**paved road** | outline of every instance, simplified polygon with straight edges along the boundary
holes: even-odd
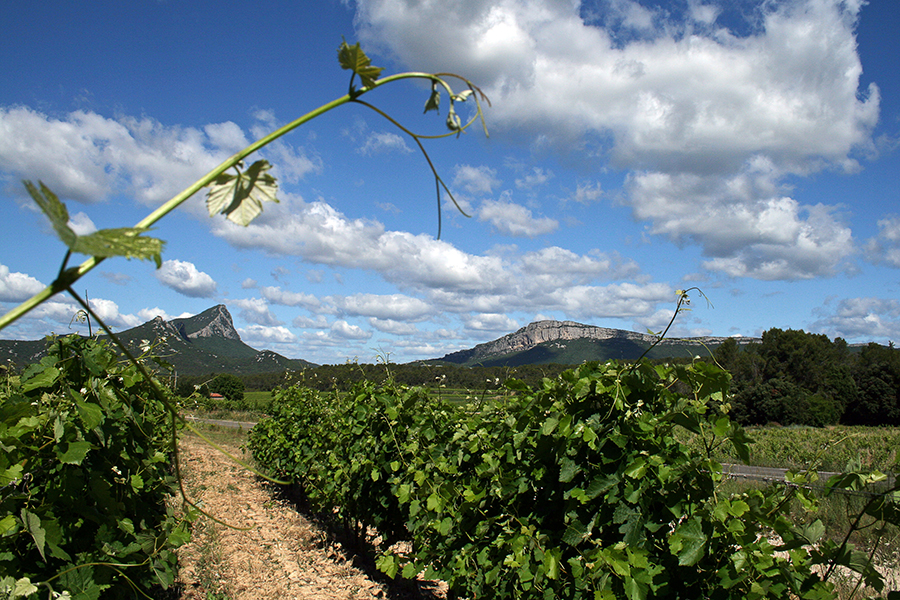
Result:
[[[737,477],[751,479],[767,481],[785,481],[785,473],[789,470],[788,469],[768,467],[764,467],[733,464],[723,464],[723,472]],[[820,487],[825,488],[825,484],[829,478],[839,473],[822,471],[818,471],[819,480],[808,487]],[[886,480],[877,484],[877,487],[886,488],[893,487],[896,483],[896,474],[889,474]]]

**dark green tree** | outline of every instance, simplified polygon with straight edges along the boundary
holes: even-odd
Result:
[[[230,404],[238,404],[243,402],[245,387],[241,379],[234,375],[230,374],[219,374],[216,378],[209,382],[208,387],[210,393],[218,393],[225,397]]]

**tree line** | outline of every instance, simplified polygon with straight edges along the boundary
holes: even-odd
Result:
[[[801,330],[783,330],[775,328],[764,332],[760,342],[743,346],[730,339],[716,349],[714,355],[719,364],[732,374],[731,417],[743,425],[761,425],[768,424],[824,426],[840,424],[853,425],[900,425],[900,353],[891,344],[887,346],[871,343],[860,348],[852,348],[840,337],[832,341],[825,335],[808,333]]]
[[[742,345],[732,338],[721,344],[706,361],[715,361],[732,375],[731,417],[743,425],[763,425],[767,424],[825,426],[838,424],[857,425],[900,425],[900,353],[896,348],[873,343],[852,349],[841,337],[832,341],[825,335],[775,328],[764,332],[760,342]],[[420,362],[403,364],[372,364],[349,362],[342,364],[318,366],[296,371],[222,377],[215,374],[179,378],[176,393],[188,397],[199,384],[205,392],[218,391],[227,397],[234,395],[241,382],[247,391],[268,391],[295,384],[319,391],[348,391],[363,380],[377,383],[391,380],[401,385],[468,390],[477,394],[497,388],[510,378],[517,379],[532,387],[539,387],[544,377],[553,379],[574,365],[557,364],[475,367]],[[684,362],[692,359],[657,359],[652,362]]]

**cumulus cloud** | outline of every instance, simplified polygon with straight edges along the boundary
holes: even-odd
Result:
[[[508,332],[517,330],[519,326],[517,322],[505,314],[496,314],[477,314],[464,317],[463,320],[467,329],[479,331],[498,332]]]
[[[411,294],[334,296],[320,299],[271,287],[262,289],[263,297],[272,303],[303,307],[314,312],[399,320],[417,320],[438,312],[465,313],[510,313],[521,309],[533,314],[536,306],[545,311],[565,311],[574,318],[635,317],[652,313],[660,302],[672,302],[672,289],[662,284],[612,284],[608,282],[638,277],[641,273],[636,263],[615,253],[592,251],[583,255],[555,246],[523,253],[477,255],[464,252],[447,242],[428,236],[387,230],[377,221],[348,218],[326,203],[309,203],[290,197],[246,228],[223,221],[216,225],[215,232],[237,247],[262,249],[273,254],[294,255],[313,263],[375,272],[388,282],[400,286]]]
[[[639,275],[639,266],[632,260],[623,258],[616,253],[603,253],[595,250],[586,255],[580,255],[558,246],[551,246],[535,251],[523,253],[516,267],[521,275],[536,278],[545,288],[553,288],[600,279],[618,279]]]
[[[900,339],[900,302],[895,299],[885,299],[872,297],[845,298],[833,307],[827,305],[817,311],[821,318],[811,325],[812,330],[825,332],[832,337],[841,337],[848,340],[875,341],[887,342]]]
[[[17,182],[22,179],[41,180],[59,196],[85,203],[100,202],[117,193],[126,194],[147,205],[156,205],[172,197],[246,144],[247,139],[240,127],[232,122],[210,124],[200,128],[165,125],[150,118],[125,116],[114,119],[89,111],[75,111],[61,117],[54,117],[26,107],[0,107],[0,167],[11,181]],[[279,174],[289,181],[298,179],[307,173],[321,169],[321,161],[280,140],[262,153],[271,158]]]
[[[139,310],[137,315],[141,323],[153,320],[157,317],[161,317],[167,321],[171,321],[175,319],[188,318],[194,315],[190,314],[192,313],[184,312],[178,315],[172,315],[166,312],[165,310],[158,307],[151,308],[146,308]]]
[[[522,177],[515,180],[515,184],[518,189],[525,190],[529,190],[543,185],[549,181],[553,176],[553,172],[539,167],[533,167],[531,172]]]
[[[434,313],[434,309],[427,303],[419,299],[401,294],[379,295],[362,293],[349,296],[333,296],[328,298],[342,313],[352,316],[368,316],[383,320],[397,319],[407,321],[420,320]]]
[[[291,321],[292,326],[303,329],[326,329],[330,327],[325,316],[321,315],[317,315],[315,319],[309,318],[311,317],[301,316],[296,317]]]
[[[313,295],[305,293],[300,293],[287,291],[275,286],[266,286],[259,291],[265,299],[274,304],[289,306],[300,306],[312,309],[319,307],[321,303],[319,299]]]
[[[71,216],[68,225],[77,235],[87,235],[96,231],[98,229],[88,215],[83,212],[78,212]]]
[[[395,133],[389,132],[375,132],[367,134],[364,144],[358,148],[358,152],[365,156],[393,151],[397,151],[406,154],[413,151],[407,144],[404,138]]]
[[[602,198],[603,192],[600,183],[579,183],[577,186],[575,191],[569,199],[582,204],[589,204],[597,201]]]
[[[364,219],[349,219],[331,206],[323,202],[308,203],[287,197],[280,204],[246,227],[240,227],[223,220],[214,222],[213,232],[237,247],[258,248],[274,254],[296,255],[312,263],[376,271],[393,283],[430,287],[479,288],[505,279],[499,259],[466,254],[450,244],[427,235],[416,235],[406,232],[386,231],[381,223]]]
[[[882,263],[900,269],[900,215],[889,215],[877,222],[879,230],[878,236],[869,240],[866,245],[866,251],[867,259],[875,264]]]
[[[331,326],[331,332],[335,335],[341,338],[353,340],[364,340],[369,339],[372,335],[372,333],[364,330],[359,326],[350,324],[346,321],[342,320],[336,320]]]
[[[546,217],[535,217],[530,209],[507,200],[485,200],[479,207],[477,213],[478,219],[490,223],[499,233],[515,237],[534,237],[553,232],[559,227],[559,221]]]
[[[821,204],[806,206],[787,196],[781,196],[769,173],[751,170],[728,178],[687,174],[641,173],[631,177],[628,185],[635,216],[651,221],[650,231],[667,237],[677,244],[698,243],[710,259],[702,264],[709,270],[722,272],[730,276],[791,280],[833,275],[844,267],[848,258],[856,251],[850,229],[836,216],[833,208]]]
[[[490,195],[495,187],[500,185],[501,181],[497,177],[497,171],[487,166],[456,165],[454,172],[453,187],[460,188],[466,193],[472,195]]]
[[[91,309],[105,322],[109,325],[116,327],[123,327],[128,328],[135,327],[143,323],[139,316],[121,313],[117,303],[112,300],[91,298],[90,303]]]
[[[252,347],[265,347],[269,345],[284,344],[290,344],[297,341],[297,336],[287,328],[283,326],[266,326],[258,324],[254,324],[237,330],[243,341]]]
[[[201,298],[212,298],[216,293],[217,285],[211,276],[198,270],[195,265],[189,262],[176,260],[166,260],[155,273],[158,280],[168,287],[186,296]]]
[[[278,326],[282,324],[271,311],[267,303],[264,299],[256,298],[248,299],[237,299],[230,301],[241,309],[239,314],[241,318],[248,322],[267,327]]]
[[[372,317],[368,319],[369,324],[380,332],[392,335],[405,336],[415,335],[421,333],[414,324],[393,320],[395,319],[384,319]]]
[[[76,330],[87,332],[87,326],[73,321],[75,316],[81,308],[72,298],[65,295],[57,295],[50,300],[43,302],[30,312],[26,318],[3,330],[4,337],[10,339],[40,339],[52,332],[63,334]],[[116,331],[127,329],[142,324],[146,320],[138,316],[121,312],[119,305],[115,302],[104,298],[92,297],[89,302],[92,309],[104,322]],[[0,264],[0,290],[2,290],[3,274],[4,267]],[[98,330],[97,324],[93,323],[94,332]]]
[[[0,301],[7,302],[21,302],[26,300],[46,287],[38,280],[26,274],[18,272],[11,272],[6,265],[0,264]]]
[[[494,102],[490,117],[494,130],[528,132],[536,143],[549,144],[594,168],[612,166],[632,174],[623,201],[631,206],[637,219],[649,221],[651,231],[683,243],[698,244],[711,259],[705,267],[733,275],[766,279],[795,279],[834,274],[853,249],[852,237],[828,207],[802,206],[779,187],[790,176],[804,176],[828,168],[852,172],[860,169],[855,156],[873,149],[871,135],[879,114],[879,89],[873,84],[860,90],[861,65],[854,32],[861,3],[838,0],[797,0],[760,3],[738,30],[731,31],[718,22],[721,12],[714,4],[691,0],[686,11],[651,9],[631,0],[614,0],[595,7],[597,14],[580,2],[494,0],[449,4],[432,0],[406,4],[385,0],[359,0],[357,18],[364,42],[381,47],[414,69],[464,72],[482,85]],[[516,182],[528,190],[551,174],[535,171]],[[599,189],[582,188],[574,197],[581,202],[598,197]],[[710,227],[717,218],[725,218],[730,227]]]

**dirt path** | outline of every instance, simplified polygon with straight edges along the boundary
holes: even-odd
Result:
[[[250,528],[246,531],[233,530],[204,518],[194,526],[194,539],[179,552],[183,600],[303,599],[314,600],[388,598],[388,590],[352,564],[351,559],[338,546],[328,543],[325,533],[307,520],[285,501],[276,499],[271,491],[253,476],[195,437],[186,436],[181,444],[183,476],[196,501],[217,518],[236,526]],[[228,450],[240,456],[240,449],[233,444]]]

